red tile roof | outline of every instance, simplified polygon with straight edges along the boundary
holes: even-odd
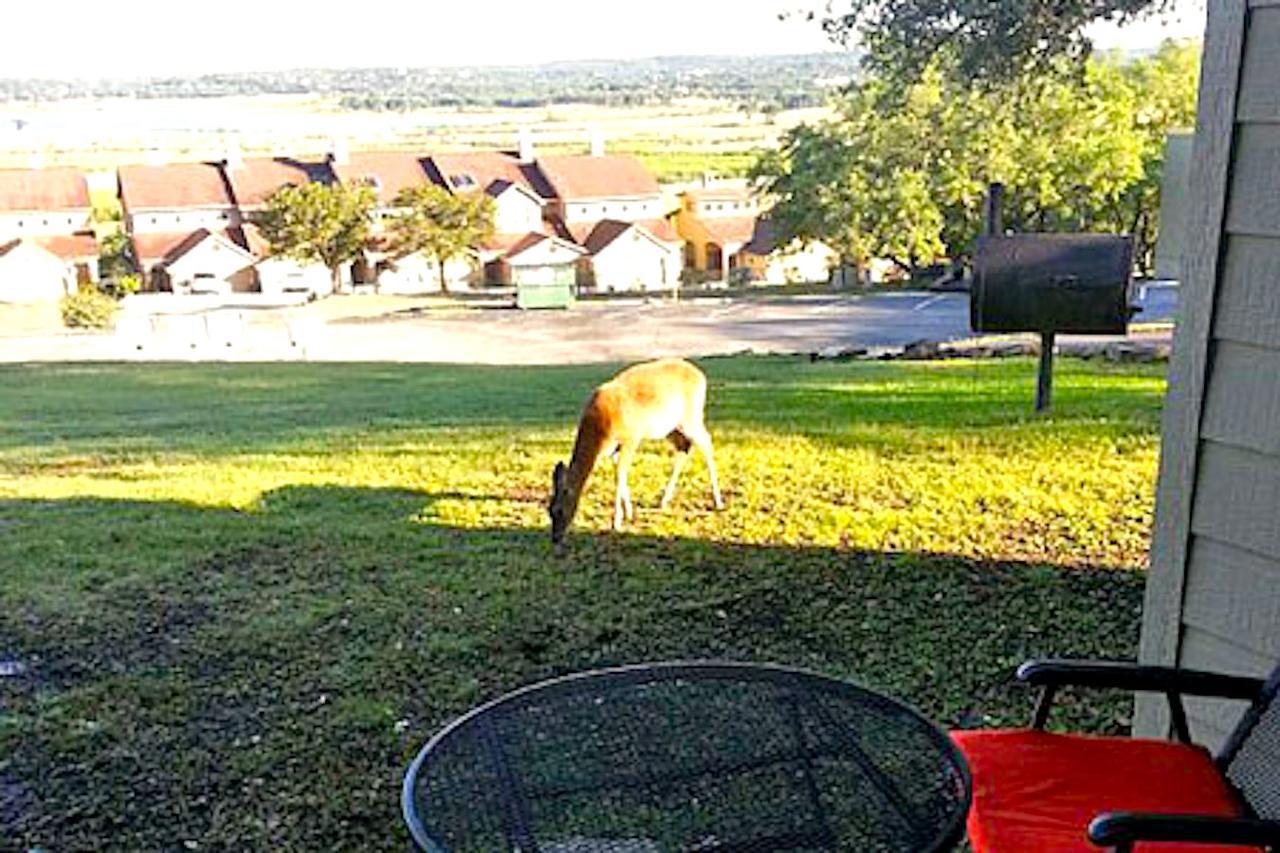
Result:
[[[132,212],[149,209],[165,208],[230,207],[233,202],[219,165],[212,163],[173,163],[161,165],[140,165],[124,166],[119,169],[120,193],[125,207]]]
[[[82,173],[72,168],[50,168],[30,170],[0,170],[0,210],[32,212],[75,210],[88,210],[91,205],[86,179]]]
[[[263,235],[258,226],[252,223],[245,223],[238,228],[229,230],[229,233],[237,244],[246,248],[251,254],[261,259],[271,255],[271,244]]]
[[[329,182],[333,181],[333,173],[328,164],[314,161],[301,161],[285,157],[273,158],[246,158],[239,167],[228,167],[225,171],[235,201],[242,206],[254,207],[263,205],[270,196],[283,187],[289,185],[301,185],[312,181]]]
[[[517,156],[501,151],[463,151],[434,154],[428,159],[428,170],[433,181],[455,192],[485,191],[495,182],[506,181],[536,192],[532,167],[521,162]]]
[[[595,225],[585,239],[577,241],[593,255],[604,249],[632,228],[631,223],[614,220],[604,220]]]
[[[745,243],[751,239],[755,231],[756,217],[726,217],[724,218],[705,218],[699,220],[713,238],[722,244],[731,243]]]
[[[505,259],[511,260],[545,241],[550,241],[554,243],[573,250],[580,254],[586,254],[581,247],[563,239],[542,233],[536,232],[530,232],[523,237],[506,252]]]
[[[528,232],[519,234],[496,234],[482,244],[480,248],[485,251],[505,254],[509,252],[518,244],[522,241],[530,237],[530,235],[537,232]]]
[[[33,238],[35,242],[62,259],[69,261],[84,260],[97,258],[99,254],[99,247],[95,235],[90,232],[80,232],[73,235],[63,235]]]
[[[145,264],[153,264],[159,262],[170,263],[192,248],[212,233],[207,229],[202,228],[189,232],[174,232],[133,235],[132,240],[136,259]],[[238,237],[237,229],[229,229],[216,232],[241,249],[245,247]]]
[[[749,186],[730,186],[715,186],[698,188],[685,191],[682,195],[694,201],[751,201],[754,197],[754,190]]]
[[[674,224],[665,219],[647,219],[636,222],[659,240],[668,243],[683,243],[682,239],[679,235]]]
[[[661,191],[656,179],[637,158],[627,155],[564,155],[543,157],[537,161],[537,166],[557,198],[567,201],[606,198],[628,198],[659,195]]]
[[[362,182],[374,186],[380,203],[391,204],[402,189],[430,184],[423,159],[412,153],[383,151],[351,152],[347,164],[330,163],[330,167],[341,182],[353,186]]]

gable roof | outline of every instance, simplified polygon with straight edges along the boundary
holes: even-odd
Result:
[[[48,169],[0,170],[0,210],[41,212],[45,211],[88,210],[91,206],[86,178],[80,171],[70,168],[46,168]]]
[[[617,220],[603,220],[595,225],[584,239],[579,242],[590,253],[594,255],[611,244],[632,228],[631,223],[624,222]]]
[[[751,240],[756,230],[757,218],[752,216],[741,217],[708,218],[699,220],[711,237],[722,244],[739,243],[745,243]]]
[[[72,235],[43,236],[32,238],[37,243],[53,254],[66,261],[85,260],[95,258],[99,255],[99,244],[93,232],[78,232]]]
[[[562,155],[539,158],[536,165],[554,196],[564,201],[655,196],[661,193],[657,180],[637,158],[629,155]]]
[[[286,157],[271,158],[247,158],[238,166],[225,168],[225,173],[235,202],[242,206],[262,206],[270,196],[283,187],[289,185],[300,185],[313,181],[332,184],[334,176],[328,162],[304,161]]]
[[[198,163],[174,163],[159,165],[133,165],[120,167],[118,171],[120,194],[124,206],[130,211],[164,208],[230,207],[234,203],[220,166],[214,163],[202,162]]]
[[[551,235],[537,232],[530,232],[514,244],[506,253],[505,259],[511,261],[546,242],[550,242],[554,247],[566,249],[580,256],[586,254],[586,250],[574,243]]]
[[[536,191],[534,184],[536,174],[532,166],[521,162],[517,156],[507,152],[490,150],[450,152],[431,155],[427,161],[429,175],[434,182],[455,193],[487,190],[496,182],[503,181]]]
[[[140,263],[157,263],[170,264],[177,260],[211,236],[226,242],[247,255],[252,255],[238,240],[235,229],[229,229],[212,232],[207,229],[203,228],[188,232],[174,232],[147,234],[136,234],[131,237],[134,249],[134,255]]]
[[[371,185],[375,190],[379,203],[391,204],[404,188],[430,184],[424,160],[412,153],[391,151],[350,152],[345,163],[330,162],[329,166],[339,181],[347,185]]]
[[[497,199],[511,192],[527,197],[541,206],[544,199],[531,188],[527,186],[504,179],[492,181],[485,189],[485,194],[492,198]]]
[[[686,190],[681,195],[687,199],[695,202],[708,201],[750,201],[755,199],[755,190],[749,185],[742,185],[729,184],[725,185],[714,185]]]
[[[778,237],[772,221],[765,217],[757,219],[751,240],[743,247],[742,251],[761,256],[772,254],[778,247]]]
[[[662,249],[668,249],[667,240],[653,232],[652,227],[655,223],[666,224],[664,219],[642,222],[627,222],[609,219],[595,224],[585,238],[578,241],[590,254],[595,255],[612,245],[629,231],[634,231]],[[571,231],[575,227],[570,225]]]

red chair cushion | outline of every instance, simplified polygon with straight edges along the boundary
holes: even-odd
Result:
[[[994,731],[956,731],[951,734],[968,761],[973,778],[973,801],[968,820],[969,838],[975,853],[1100,852],[1087,838],[1087,826],[1100,812],[1121,811],[1239,816],[1242,807],[1204,750],[1186,745],[1151,740],[1055,734],[1029,730],[998,730]],[[1145,853],[1240,853],[1248,847],[1153,843],[1135,847]]]

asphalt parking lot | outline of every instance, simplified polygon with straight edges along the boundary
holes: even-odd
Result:
[[[901,346],[917,340],[952,341],[970,336],[967,293],[902,292],[739,299],[704,297],[674,303],[660,298],[580,303],[570,310],[524,312],[504,307],[433,310],[325,320],[303,306],[250,310],[230,304],[184,313],[128,312],[113,333],[61,333],[5,338],[0,355],[2,361],[85,360],[381,361],[528,364],[638,360],[666,355],[705,356],[751,351],[765,353],[806,353],[836,348]],[[1171,320],[1177,288],[1157,284],[1134,292],[1145,309],[1136,319],[1145,322]]]

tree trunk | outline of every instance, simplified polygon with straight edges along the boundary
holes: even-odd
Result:
[[[446,294],[450,293],[446,276],[446,259],[438,258],[438,262],[440,279],[440,284],[442,293]]]
[[[338,263],[330,267],[333,294],[338,294],[342,293],[341,278],[342,280],[341,272],[342,264]]]

